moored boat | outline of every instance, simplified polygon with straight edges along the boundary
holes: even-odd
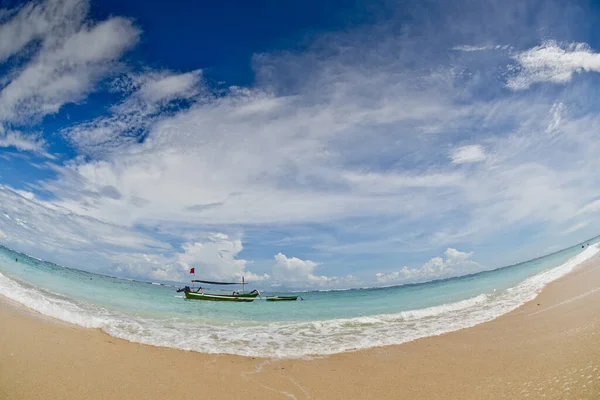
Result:
[[[234,291],[230,294],[205,293],[203,287],[195,288],[191,288],[188,286],[178,289],[177,292],[184,292],[185,298],[192,300],[221,301],[246,302],[253,302],[260,294],[257,290],[253,290],[249,293],[245,293],[245,287],[246,283],[243,277],[242,279],[242,291],[241,293]],[[201,283],[215,285],[236,285],[241,283],[233,282],[220,282],[200,280],[192,280],[191,283]],[[191,271],[193,274],[193,269]]]
[[[215,294],[200,292],[184,291],[186,299],[196,300],[219,301],[247,302],[253,302],[258,295],[258,293],[238,294],[224,295],[226,294]]]
[[[266,301],[296,301],[299,296],[267,296],[266,299]]]

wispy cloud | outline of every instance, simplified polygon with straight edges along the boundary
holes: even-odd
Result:
[[[569,234],[577,231],[582,229],[588,225],[589,223],[589,221],[583,221],[585,222],[580,222],[569,227],[563,231],[563,234]]]
[[[517,54],[514,57],[518,64],[515,74],[509,78],[507,85],[510,89],[517,90],[527,89],[535,83],[546,82],[564,84],[570,81],[574,74],[584,72],[600,72],[600,54],[593,51],[587,43],[560,43],[556,41],[546,41],[540,45]]]
[[[83,153],[97,155],[121,149],[129,145],[137,143],[159,119],[180,111],[179,107],[169,108],[176,101],[186,100],[192,102],[200,95],[207,92],[201,81],[201,71],[197,70],[192,72],[177,74],[167,71],[153,71],[137,74],[126,74],[113,81],[112,87],[114,91],[127,94],[125,100],[113,106],[110,115],[100,117],[94,120],[78,124],[62,130],[62,134]]]
[[[12,147],[19,150],[33,152],[42,154],[49,158],[55,158],[49,154],[45,152],[46,142],[40,134],[25,134],[17,130],[6,130],[0,125],[0,147]]]
[[[54,41],[57,37],[69,32],[73,33],[73,27],[79,26],[84,20],[88,10],[88,2],[79,0],[51,0],[39,2],[31,2],[19,8],[12,10],[5,10],[7,15],[11,17],[4,21],[0,26],[0,62],[16,54],[33,41],[40,40],[47,40]]]
[[[104,256],[116,251],[144,250],[153,252],[170,250],[171,246],[147,235],[118,225],[110,224],[88,217],[83,217],[61,208],[50,202],[36,199],[32,192],[18,191],[0,184],[0,201],[2,205],[2,214],[0,214],[0,226],[6,237],[14,245],[26,249],[55,262],[59,262],[64,258],[71,259],[70,266],[91,269],[107,268],[110,264]],[[94,260],[94,264],[84,264],[86,260]],[[100,254],[97,249],[103,249]]]
[[[600,200],[594,200],[586,204],[579,210],[578,209],[577,215],[590,213],[594,213],[600,211]]]
[[[457,51],[472,52],[486,51],[495,50],[509,50],[511,46],[505,45],[460,45],[452,48],[452,49]]]
[[[450,157],[454,164],[459,164],[479,162],[486,160],[486,155],[484,149],[479,145],[467,145],[455,149],[451,152]]]
[[[0,91],[0,119],[6,122],[16,124],[26,124],[35,121],[48,114],[56,113],[64,104],[77,101],[92,90],[98,81],[112,72],[115,67],[114,63],[127,50],[137,43],[140,32],[129,20],[117,16],[96,24],[84,24],[88,2],[78,1],[47,1],[42,3],[26,5],[17,15],[0,26],[0,31],[6,32],[0,46],[0,56],[5,58],[23,50],[24,46],[36,39],[42,41],[28,62],[6,75],[7,80]],[[8,38],[17,37],[14,42]]]

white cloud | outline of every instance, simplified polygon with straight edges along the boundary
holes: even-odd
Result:
[[[161,254],[135,253],[116,253],[108,255],[111,262],[113,263],[109,270],[111,274],[132,278],[137,278],[168,281],[183,281],[186,274],[185,267],[175,262],[172,257],[167,257]]]
[[[271,277],[267,274],[259,275],[247,270],[248,261],[237,257],[243,248],[241,240],[237,238],[233,238],[226,234],[213,232],[197,234],[193,242],[186,242],[181,245],[181,251],[169,255],[161,254],[137,253],[115,253],[110,256],[115,265],[112,269],[115,273],[135,277],[149,277],[156,280],[177,281],[186,281],[192,277],[206,280],[219,280],[241,282],[243,276],[246,282],[266,281]],[[195,275],[192,276],[189,272],[191,268],[195,268]]]
[[[361,126],[375,128],[381,124],[389,124],[391,117],[386,113],[379,122],[380,109],[358,110],[348,119],[347,107],[352,104],[325,104],[321,106],[309,104],[302,97],[278,98],[260,91],[238,93],[233,89],[230,94],[171,116],[158,119],[149,128],[145,142],[141,144],[121,133],[140,126],[137,118],[123,117],[119,114],[70,129],[67,134],[76,146],[87,149],[99,145],[101,149],[115,154],[106,155],[99,161],[71,163],[68,168],[78,176],[72,184],[84,183],[90,192],[97,192],[97,187],[114,186],[124,197],[120,203],[93,200],[97,205],[92,209],[83,209],[79,198],[60,203],[74,211],[110,221],[172,220],[202,223],[268,223],[317,221],[365,214],[375,209],[400,215],[414,209],[413,202],[429,202],[432,197],[426,189],[459,185],[462,176],[431,171],[411,174],[391,173],[363,173],[344,169],[346,162],[340,151],[347,143],[336,140],[336,135],[350,137],[365,143],[357,149],[366,153],[360,157],[371,157],[381,150],[375,142],[361,137],[356,130]],[[389,192],[406,195],[411,187],[424,190],[421,194],[411,193],[412,202],[400,202],[390,197],[376,197],[372,194]],[[127,202],[131,198],[145,199],[144,207]],[[396,115],[399,125],[406,118],[416,118],[408,113]],[[276,106],[262,107],[270,98]],[[248,112],[258,103],[261,111]],[[66,175],[60,185],[70,185]]]
[[[196,71],[180,74],[165,74],[156,78],[147,81],[139,90],[139,96],[146,101],[155,103],[156,102],[168,100],[175,98],[190,98],[194,96],[198,93],[197,88],[201,75],[201,71]]]
[[[560,127],[562,119],[566,116],[566,107],[563,103],[559,102],[554,104],[551,109],[549,113],[551,117],[550,121],[545,131],[550,133],[558,131]]]
[[[600,54],[595,52],[586,43],[559,43],[555,41],[546,41],[540,45],[513,56],[519,65],[515,75],[509,78],[507,85],[510,89],[517,90],[528,89],[533,83],[548,82],[562,84],[569,82],[575,73],[587,72],[591,71],[600,72]]]
[[[32,26],[26,25],[23,35],[15,35],[23,40],[15,46],[4,45],[5,56],[18,51],[28,42],[38,36],[42,42],[39,49],[23,67],[14,70],[7,74],[8,82],[4,84],[0,92],[0,118],[6,122],[24,124],[56,112],[66,103],[77,101],[94,88],[95,83],[112,72],[115,67],[114,62],[127,50],[137,43],[140,32],[129,20],[117,16],[95,25],[83,23],[82,12],[87,9],[87,3],[63,1],[50,1],[36,6],[26,6],[22,12],[35,14],[30,22]],[[21,12],[3,26],[7,30],[18,30],[22,23],[18,22]],[[0,43],[0,56],[3,47]],[[77,17],[70,15],[74,11]],[[75,6],[74,10],[67,9]]]
[[[77,0],[49,0],[38,2],[31,2],[12,12],[16,13],[10,18],[0,25],[0,63],[18,52],[34,40],[45,40],[49,37],[54,37],[64,31],[69,31],[71,26],[78,26],[84,19],[88,9],[87,1]]]
[[[579,210],[578,209],[577,215],[585,214],[590,213],[594,213],[600,211],[600,200],[595,200],[586,204]]]
[[[158,72],[154,71],[138,74],[131,74],[123,76],[113,82],[113,88],[117,91],[124,92],[128,94],[124,101],[112,107],[112,114],[84,123],[72,126],[62,131],[63,135],[82,152],[92,154],[99,152],[104,153],[136,143],[141,135],[148,129],[156,123],[159,118],[163,118],[170,114],[164,110],[172,100],[191,100],[206,91],[201,83],[201,70],[196,70],[188,73],[178,74],[166,71]]]
[[[23,197],[29,200],[33,200],[35,197],[34,193],[28,191],[20,190],[15,190],[15,192],[19,194]]]
[[[370,172],[364,173],[346,172],[341,176],[350,184],[353,189],[366,193],[391,193],[413,188],[433,188],[456,187],[460,186],[462,182],[463,176],[455,173],[435,173],[414,175],[395,173],[376,173]]]
[[[0,126],[0,147],[13,147],[21,151],[27,151],[44,154],[50,158],[53,157],[45,152],[46,142],[39,134],[25,134],[19,131],[11,130],[6,130]]]
[[[455,149],[451,152],[450,156],[452,163],[457,164],[472,163],[484,161],[486,158],[486,154],[482,146],[478,145],[467,145]]]
[[[351,275],[343,277],[319,275],[315,275],[315,269],[321,264],[308,260],[304,260],[294,257],[288,257],[282,253],[278,253],[275,257],[275,263],[273,267],[273,278],[276,284],[284,284],[291,287],[300,287],[313,286],[328,287],[351,286],[358,283],[357,278]]]
[[[573,225],[569,227],[563,231],[563,234],[569,234],[577,231],[582,229],[588,225],[589,223],[589,221],[583,221],[585,222],[580,222]]]
[[[92,269],[100,268],[107,272],[138,278],[150,278],[156,280],[183,281],[189,279],[189,268],[195,268],[197,277],[207,279],[241,280],[242,275],[251,282],[269,279],[267,274],[259,275],[247,270],[248,261],[237,257],[243,248],[241,239],[232,237],[223,233],[195,233],[193,241],[183,243],[179,251],[174,251],[170,245],[152,238],[133,229],[104,223],[95,219],[78,216],[57,207],[51,203],[35,199],[33,193],[0,186],[0,200],[5,219],[2,223],[3,238],[9,237],[12,243],[19,248],[54,261],[59,261],[73,267]],[[86,260],[94,260],[94,265],[82,264]]]
[[[183,243],[180,251],[168,255],[143,253],[113,253],[110,258],[114,265],[111,269],[112,273],[133,277],[149,277],[156,280],[177,281],[185,281],[193,277],[197,279],[241,282],[243,276],[246,282],[254,283],[261,282],[276,287],[283,286],[295,288],[312,287],[347,287],[359,284],[359,280],[351,275],[343,277],[319,275],[315,274],[315,270],[321,265],[316,262],[287,256],[281,253],[275,256],[275,262],[272,267],[272,274],[265,273],[261,275],[248,270],[248,261],[237,257],[243,248],[241,240],[222,233],[204,233],[196,236],[196,241]],[[191,268],[195,268],[195,276],[188,274]]]
[[[314,270],[318,267],[318,263],[308,260],[304,260],[294,257],[289,258],[282,253],[278,253],[275,257],[276,262],[273,271],[274,276],[279,279],[283,279],[291,281],[299,280],[303,281],[307,279],[312,280],[318,280],[321,278],[314,276]]]
[[[105,223],[92,218],[79,216],[57,206],[50,202],[37,199],[29,191],[16,191],[6,186],[0,185],[0,205],[5,218],[1,224],[3,232],[8,236],[15,247],[55,262],[62,262],[69,266],[89,269],[106,268],[109,264],[104,258],[106,254],[131,250],[160,252],[169,250],[171,246],[140,232],[117,225]],[[94,263],[86,264],[86,260],[94,260]]]
[[[242,259],[236,259],[238,253],[242,251],[243,247],[240,239],[232,239],[228,235],[220,233],[209,233],[201,241],[200,239],[192,243],[186,243],[181,246],[184,252],[177,255],[177,260],[188,269],[194,267],[197,275],[207,279],[236,278],[240,279],[246,272],[247,261]]]
[[[448,248],[444,253],[445,259],[441,257],[435,257],[431,259],[420,268],[409,268],[405,265],[401,270],[388,273],[378,273],[375,275],[378,282],[387,284],[396,283],[407,283],[431,280],[472,273],[481,270],[482,266],[476,262],[470,260],[474,252],[462,252],[452,248]]]
[[[467,52],[477,52],[481,51],[500,50],[506,50],[510,49],[510,46],[506,45],[478,45],[480,46],[474,45],[459,45],[461,46],[456,46],[451,49],[453,50]]]

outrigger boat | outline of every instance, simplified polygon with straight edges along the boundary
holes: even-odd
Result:
[[[249,293],[245,293],[245,281],[242,277],[242,292],[233,291],[232,294],[223,294],[205,293],[203,287],[193,288],[186,286],[177,290],[177,292],[184,292],[186,299],[196,300],[219,301],[248,302],[254,301],[260,294],[258,290],[253,290]],[[238,282],[220,282],[200,280],[193,279],[191,283],[200,283],[218,285],[238,285]]]
[[[258,293],[238,294],[234,294],[238,292],[234,292],[232,295],[218,294],[212,294],[200,292],[184,291],[186,299],[198,300],[219,301],[249,302],[253,302],[258,295]]]

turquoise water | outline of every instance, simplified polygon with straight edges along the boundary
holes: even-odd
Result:
[[[226,353],[259,356],[292,357],[332,353],[374,346],[400,343],[471,326],[497,317],[532,299],[545,284],[567,273],[576,265],[598,252],[597,238],[584,242],[592,245],[583,249],[581,244],[541,258],[512,266],[464,277],[426,283],[393,287],[300,293],[305,301],[275,303],[262,301],[239,303],[187,301],[173,287],[114,278],[62,267],[20,254],[0,247],[0,293],[44,314],[87,327],[99,328],[114,336],[143,343],[214,353]]]

